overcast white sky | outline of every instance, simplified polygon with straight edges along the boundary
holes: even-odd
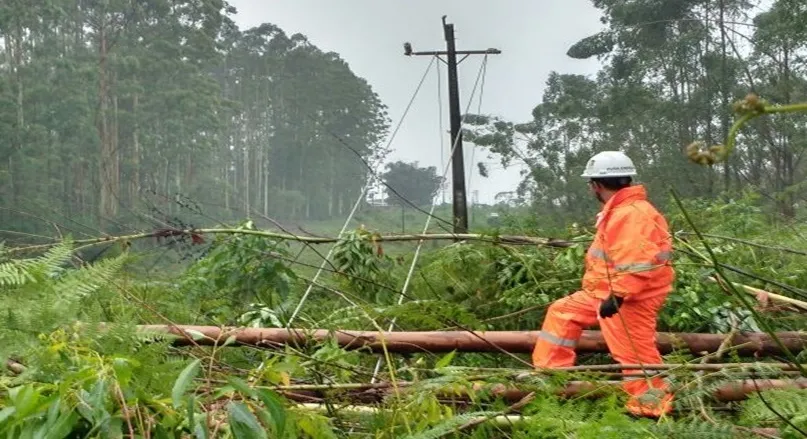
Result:
[[[489,56],[481,112],[519,121],[529,120],[532,108],[540,102],[546,79],[552,70],[564,73],[594,74],[598,66],[597,60],[575,60],[564,55],[571,44],[602,29],[599,12],[586,0],[345,0],[228,0],[239,11],[235,19],[242,29],[268,22],[280,26],[287,34],[302,33],[323,50],[338,52],[356,74],[366,79],[388,107],[393,126],[398,123],[421,77],[430,61],[429,57],[407,57],[403,55],[402,43],[410,41],[415,51],[445,50],[441,16],[447,15],[447,21],[454,24],[458,50],[498,48],[503,54]],[[440,116],[447,132],[448,126],[445,67],[440,63],[441,81],[444,93],[442,114],[438,111],[437,72],[432,70],[392,144],[391,160],[419,161],[421,166],[436,166],[440,175],[448,161],[449,135],[444,133],[444,161],[441,165]],[[479,203],[490,203],[497,192],[513,190],[521,179],[518,166],[504,169],[484,152],[465,143],[465,167],[472,170],[468,191],[469,203],[474,190],[478,190]],[[466,108],[483,56],[472,56],[462,63],[459,70],[461,108]],[[485,180],[478,175],[475,164],[480,161],[489,162],[490,176]],[[478,93],[470,110],[475,113],[478,105]]]

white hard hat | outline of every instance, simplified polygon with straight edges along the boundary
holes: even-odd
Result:
[[[635,167],[631,159],[626,155],[619,151],[604,151],[595,155],[589,160],[581,177],[588,178],[598,178],[621,177],[633,176],[637,175]]]

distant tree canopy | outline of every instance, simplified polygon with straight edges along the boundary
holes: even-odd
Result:
[[[634,159],[639,171],[639,180],[649,186],[651,196],[661,203],[669,199],[668,187],[673,187],[684,197],[734,196],[751,187],[782,215],[795,216],[794,204],[807,198],[804,181],[807,176],[807,114],[764,117],[754,121],[740,131],[736,148],[726,163],[709,167],[692,164],[683,153],[687,145],[702,140],[707,146],[723,144],[733,121],[732,104],[753,91],[774,105],[807,101],[807,15],[802,1],[774,0],[764,12],[755,11],[756,4],[738,0],[597,0],[592,3],[602,11],[606,29],[571,46],[567,54],[574,58],[598,57],[605,65],[594,77],[554,72],[549,75],[542,102],[535,107],[530,117],[522,122],[506,121],[491,115],[470,115],[466,118],[465,139],[498,154],[505,166],[516,160],[529,166],[518,193],[532,200],[548,215],[589,218],[594,208],[579,176],[588,158],[599,150],[622,149]]]
[[[443,180],[438,174],[435,167],[419,167],[418,162],[408,163],[401,161],[397,161],[386,165],[386,171],[381,177],[398,195],[387,189],[388,196],[386,201],[390,204],[400,205],[407,204],[401,197],[418,206],[430,205],[433,199],[438,193]]]
[[[0,8],[0,199],[0,221],[9,229],[28,232],[53,228],[30,216],[70,218],[70,232],[77,234],[132,227],[134,221],[201,211],[216,219],[239,218],[256,214],[281,218],[323,218],[347,213],[366,180],[366,167],[356,155],[376,164],[385,154],[380,145],[389,123],[384,105],[366,81],[356,76],[336,53],[321,51],[301,34],[288,35],[272,23],[241,31],[231,19],[236,10],[222,1],[174,0],[85,2],[73,0],[55,0],[46,2],[7,1]]]

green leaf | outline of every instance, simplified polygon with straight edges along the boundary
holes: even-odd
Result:
[[[435,367],[435,369],[438,369],[446,367],[450,364],[454,357],[456,353],[456,350],[453,350],[447,354],[440,359],[440,360],[436,362]]]
[[[240,392],[246,396],[251,397],[255,396],[255,392],[249,385],[249,384],[237,377],[230,376],[227,379],[230,385],[236,390]]]
[[[321,438],[334,438],[338,437],[334,432],[328,422],[328,418],[324,416],[315,414],[308,414],[302,416],[297,423],[297,426],[306,434],[312,437]]]
[[[113,418],[108,418],[105,427],[101,430],[106,434],[102,437],[112,439],[123,438],[123,427],[124,421],[119,417],[115,417]]]
[[[116,376],[119,382],[123,387],[128,386],[132,376],[132,369],[130,361],[127,358],[115,357],[112,364]]]
[[[193,380],[199,372],[201,360],[197,359],[188,365],[179,375],[172,389],[172,397],[174,408],[179,408],[181,404],[182,398]]]
[[[257,389],[256,393],[259,398],[264,404],[271,417],[274,422],[276,437],[280,438],[284,437],[287,417],[287,413],[279,395],[267,389]]]
[[[7,407],[1,411],[0,412],[0,425],[1,425],[8,420],[8,419],[16,414],[16,408],[14,407]]]
[[[207,337],[201,332],[196,330],[191,329],[187,329],[185,332],[191,336],[194,341],[202,340],[203,339]]]
[[[10,390],[9,393],[15,408],[17,409],[17,416],[20,418],[24,418],[34,411],[36,408],[37,402],[39,402],[40,396],[39,391],[34,388],[31,384],[26,384],[28,385],[18,387]]]
[[[53,425],[48,426],[47,434],[43,439],[62,439],[70,436],[73,431],[73,428],[79,418],[76,412],[71,411],[66,413],[63,413]]]
[[[217,388],[213,394],[214,399],[222,398],[235,391],[234,387],[230,385],[227,385]]]
[[[227,339],[221,346],[222,347],[228,346],[234,343],[237,339],[238,338],[234,335],[229,336]]]
[[[210,439],[210,434],[207,423],[207,418],[204,413],[200,413],[193,416],[195,416],[193,424],[194,425],[193,430],[194,436],[198,439]]]
[[[238,402],[231,402],[228,406],[228,419],[231,431],[235,439],[266,439],[267,437],[265,430],[260,424],[255,416],[249,410],[245,404]]]
[[[204,413],[196,414],[195,411],[195,399],[193,395],[188,395],[186,398],[186,405],[188,425],[196,438],[199,439],[209,439],[209,433],[206,420]]]

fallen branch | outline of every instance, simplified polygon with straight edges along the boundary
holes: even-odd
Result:
[[[551,386],[508,386],[500,383],[494,384],[477,382],[470,387],[457,384],[447,384],[442,388],[429,388],[429,391],[439,398],[452,402],[461,402],[483,398],[487,396],[492,399],[501,399],[511,403],[522,399],[542,387],[560,397],[569,398],[584,396],[594,398],[602,397],[621,390],[622,381],[569,381],[565,385],[555,388]],[[339,388],[296,390],[296,386],[285,386],[270,387],[294,401],[311,400],[306,398],[327,396],[332,399],[337,393],[343,397],[339,400],[366,403],[383,401],[390,393],[392,383],[350,384],[350,388]],[[772,379],[760,380],[738,380],[725,383],[713,391],[712,396],[716,402],[733,402],[745,400],[749,394],[755,394],[757,390],[788,389],[807,389],[807,379],[802,378],[791,380]],[[403,394],[417,391],[419,383],[397,381],[396,385]]]
[[[800,250],[776,246],[772,246],[756,242],[738,238],[720,235],[701,233],[703,237],[722,240],[735,242],[754,247],[794,254],[796,255],[807,256],[807,251]],[[675,233],[675,235],[693,236],[697,236],[697,233],[680,231]]]
[[[310,244],[325,244],[337,242],[341,239],[334,237],[325,237],[305,236],[267,231],[250,229],[212,228],[201,229],[162,229],[150,232],[117,236],[111,236],[71,241],[75,246],[85,247],[153,238],[157,239],[178,238],[190,238],[198,244],[201,235],[227,234],[234,235],[251,235],[272,239],[294,241]],[[498,235],[438,233],[440,234],[423,234],[375,235],[371,238],[377,242],[403,242],[427,240],[456,240],[477,241],[501,244],[541,245],[562,248],[570,247],[581,241],[569,241],[550,238],[542,238],[526,236],[506,235]],[[10,253],[17,253],[29,251],[43,251],[59,244],[59,242],[12,248],[5,250]]]
[[[442,437],[448,434],[470,429],[496,418],[500,416],[507,416],[509,413],[518,411],[522,408],[530,403],[534,398],[535,394],[533,393],[529,393],[515,403],[503,410],[491,416],[481,416],[471,420],[451,431],[437,437]]]
[[[485,379],[495,376],[520,380],[530,377],[550,374],[577,373],[605,374],[619,376],[631,375],[635,377],[635,373],[613,373],[616,372],[642,370],[655,372],[661,375],[666,375],[670,372],[681,371],[695,372],[700,371],[731,371],[733,377],[744,373],[750,376],[757,376],[794,375],[798,376],[798,367],[785,363],[758,363],[719,363],[705,364],[701,363],[635,364],[609,364],[587,365],[541,369],[480,368],[470,367],[450,367],[453,371],[477,374],[465,378],[469,380]],[[368,390],[378,388],[384,388],[387,384],[355,383],[306,384],[298,383],[277,388],[285,391],[306,390]],[[428,369],[421,369],[424,373]]]
[[[800,311],[807,312],[807,302],[799,300],[789,297],[777,294],[764,290],[735,282],[734,285],[742,289],[751,295],[755,296],[761,303],[769,300],[781,304],[788,305]],[[713,276],[706,278],[712,282],[720,284],[720,282]]]
[[[432,353],[456,351],[463,352],[489,352],[532,353],[539,331],[482,331],[476,332],[460,331],[387,332],[311,329],[253,328],[223,328],[212,326],[191,326],[141,325],[138,330],[147,332],[169,334],[179,337],[173,343],[177,345],[184,345],[193,342],[200,345],[214,345],[230,338],[234,345],[241,344],[266,347],[277,347],[289,344],[304,344],[308,342],[320,342],[327,339],[334,339],[341,348],[352,349],[366,348],[374,352],[382,352],[381,335],[389,352],[404,353]],[[657,344],[661,353],[669,353],[679,348],[684,348],[697,355],[717,351],[726,337],[722,334],[674,333],[658,333]],[[767,333],[745,333],[734,336],[734,350],[743,355],[765,354],[777,355],[783,352]],[[576,352],[608,352],[607,345],[600,331],[584,331],[576,347]],[[801,351],[807,348],[807,332],[781,332],[776,334],[790,351]]]
[[[388,389],[392,383],[384,382],[378,383],[342,383],[320,384],[293,384],[268,387],[279,392],[311,392],[320,393],[362,391]],[[692,370],[710,370],[699,366],[704,366],[697,364],[662,364],[643,368],[646,370],[669,370],[675,368],[680,368]],[[492,377],[475,376],[463,377],[464,381],[482,381]],[[398,381],[398,386],[403,387],[411,386],[417,384],[409,381]],[[518,380],[522,380],[531,375],[536,377],[539,372],[534,372],[527,375],[519,374]],[[611,381],[605,380],[604,383],[618,383],[621,382],[617,380]],[[774,382],[788,382],[792,380],[771,380]],[[630,369],[639,369],[638,365],[631,365]],[[552,370],[564,371],[570,368],[559,368]],[[573,381],[570,383],[581,383],[589,381]],[[706,365],[708,366],[725,366],[716,364]],[[600,365],[603,366],[615,366],[619,367],[619,365]],[[724,369],[734,369],[731,367],[724,367]],[[581,384],[569,384],[575,386]],[[802,378],[797,378],[796,381],[800,380]],[[726,366],[735,366],[732,364]],[[755,380],[746,380],[752,382]]]

